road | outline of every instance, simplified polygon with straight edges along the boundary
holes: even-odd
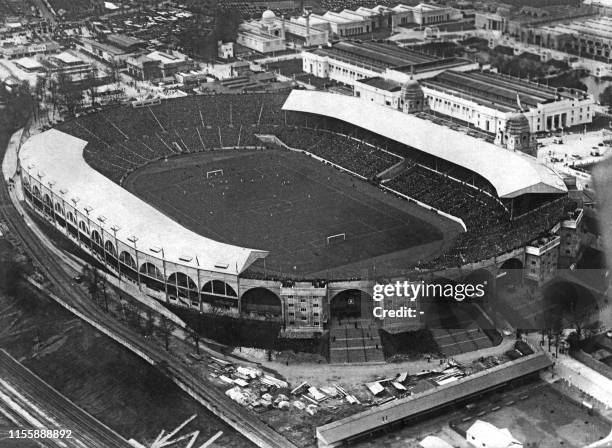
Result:
[[[70,275],[48,247],[44,245],[24,222],[11,200],[7,185],[2,178],[0,188],[0,215],[14,237],[18,239],[42,272],[46,279],[54,284],[54,292],[66,302],[108,330],[119,338],[130,342],[129,348],[136,352],[144,353],[154,364],[167,366],[165,373],[182,388],[189,388],[208,409],[258,446],[268,448],[296,448],[291,442],[268,426],[254,415],[227,397],[210,379],[193,373],[182,361],[163,349],[146,340],[140,335],[105,313],[94,303],[90,300],[85,291],[74,286]],[[6,147],[0,149],[0,159],[4,158]]]
[[[15,420],[21,423],[20,427],[30,429],[37,429],[71,431],[70,438],[42,438],[38,441],[47,446],[73,448],[100,448],[115,447],[132,448],[128,441],[74,404],[20,363],[4,350],[0,350],[0,407]]]

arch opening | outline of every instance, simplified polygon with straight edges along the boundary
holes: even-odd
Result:
[[[282,315],[282,300],[273,292],[267,288],[259,287],[258,287],[247,290],[241,297],[241,311],[248,314],[266,315],[277,317]]]
[[[202,288],[202,292],[212,294],[229,296],[233,297],[237,297],[237,293],[232,286],[225,282],[220,280],[213,280],[206,282]]]
[[[372,318],[372,299],[369,294],[357,289],[349,289],[337,293],[330,301],[330,319],[337,319],[340,321],[344,319],[353,319]]]

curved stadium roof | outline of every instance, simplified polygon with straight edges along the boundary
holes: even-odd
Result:
[[[109,233],[112,226],[118,226],[117,238],[130,246],[129,238],[137,236],[137,250],[156,258],[160,258],[159,248],[163,248],[166,261],[198,269],[231,274],[239,274],[257,259],[265,257],[269,252],[240,247],[215,241],[187,229],[145,202],[101,174],[87,164],[83,157],[83,150],[88,142],[57,130],[52,129],[29,138],[21,149],[19,155],[22,168],[34,176],[42,176],[41,182],[46,185],[53,181],[53,192],[64,191],[66,202],[70,204],[73,197],[79,197],[76,207],[83,215],[87,214],[86,207],[90,207],[90,218],[95,223],[100,216],[105,217],[104,227]]]
[[[325,92],[293,90],[283,106],[283,110],[310,113],[330,117],[346,122],[448,161],[479,174],[492,184],[500,198],[512,198],[527,193],[564,193],[568,190],[561,178],[551,169],[539,163],[536,159],[521,152],[513,152],[476,138],[418,117],[355,97]]]

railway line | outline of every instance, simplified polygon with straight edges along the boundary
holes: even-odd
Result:
[[[131,447],[129,442],[70,401],[17,361],[4,350],[0,350],[0,392],[24,409],[42,425],[37,429],[71,431],[71,438],[46,438],[40,440],[44,443],[70,448],[84,448]]]
[[[259,447],[270,448],[295,448],[294,444],[236,403],[230,400],[208,379],[194,374],[176,358],[162,348],[149,343],[138,334],[106,314],[89,299],[84,291],[74,286],[71,276],[49,248],[45,246],[25,223],[21,215],[13,205],[6,182],[2,179],[0,183],[0,216],[8,227],[13,236],[17,238],[44,275],[54,286],[55,294],[121,339],[131,343],[126,347],[137,353],[143,353],[157,365],[162,364],[167,366],[165,373],[184,390],[189,389],[194,397],[208,409]],[[4,159],[6,148],[2,147],[0,151],[0,160]],[[116,445],[107,445],[111,448]]]

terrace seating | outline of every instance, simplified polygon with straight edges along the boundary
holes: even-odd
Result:
[[[189,97],[165,101],[160,105],[135,109],[129,106],[109,109],[95,114],[85,115],[60,125],[59,129],[89,142],[84,155],[87,161],[112,180],[119,182],[129,172],[151,161],[179,153],[209,150],[222,147],[257,146],[261,144],[254,135],[265,126],[277,126],[282,123],[283,115],[280,110],[287,94],[247,94],[243,95],[216,95]]]
[[[304,150],[370,179],[386,169],[401,161],[399,157],[347,136],[334,133],[328,131],[300,128],[289,128],[283,127],[274,131],[275,135],[282,141],[290,147]]]

